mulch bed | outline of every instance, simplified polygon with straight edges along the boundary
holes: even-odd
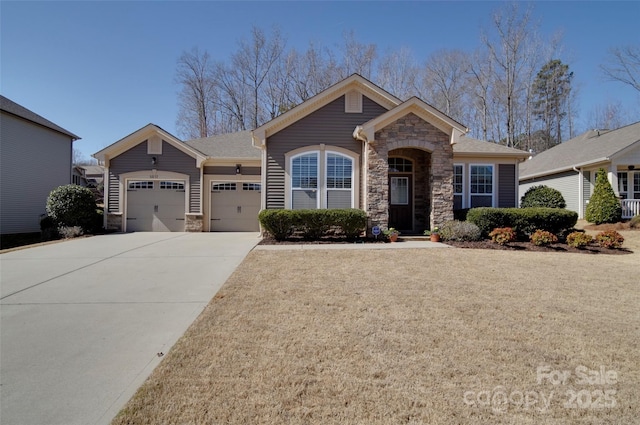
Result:
[[[498,250],[521,251],[549,252],[570,253],[593,254],[606,254],[613,255],[630,254],[634,252],[625,248],[615,249],[609,249],[600,247],[596,245],[591,245],[583,249],[575,248],[562,243],[557,243],[550,246],[537,246],[529,242],[512,242],[507,245],[502,246],[493,242],[488,240],[482,241],[469,241],[465,242],[457,241],[448,241],[443,243],[459,248]],[[319,240],[315,240],[311,241],[293,237],[283,241],[278,241],[269,237],[264,237],[257,245],[297,245],[301,244],[320,245],[326,244],[383,243],[389,243],[381,239],[367,238],[359,238],[355,240],[349,240],[337,237],[326,237]],[[401,237],[397,243],[402,243]]]
[[[512,242],[503,246],[491,241],[486,240],[484,241],[470,241],[466,242],[452,241],[445,242],[449,245],[460,248],[484,249],[499,250],[522,251],[574,253],[589,254],[608,254],[613,255],[630,254],[634,252],[625,248],[613,249],[602,248],[596,245],[591,245],[582,249],[569,246],[566,244],[558,243],[547,246],[537,246],[529,242]]]

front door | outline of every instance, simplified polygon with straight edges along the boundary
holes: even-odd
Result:
[[[413,222],[412,218],[413,212],[412,192],[413,180],[412,174],[393,174],[389,173],[389,226],[397,229],[401,231],[413,231]]]

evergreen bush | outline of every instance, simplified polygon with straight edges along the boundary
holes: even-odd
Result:
[[[586,209],[585,218],[589,222],[597,224],[606,223],[615,223],[621,221],[622,215],[621,205],[613,190],[608,180],[606,171],[602,168],[597,171],[595,187]]]
[[[46,210],[49,217],[54,220],[57,226],[68,227],[80,226],[84,231],[93,231],[97,222],[96,215],[96,205],[93,194],[90,189],[76,185],[71,184],[58,187],[51,191],[46,202]]]
[[[521,208],[539,207],[554,208],[566,208],[566,203],[560,191],[550,187],[542,185],[538,186],[533,186],[527,190],[521,199]]]

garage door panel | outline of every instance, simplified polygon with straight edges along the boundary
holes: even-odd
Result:
[[[248,183],[236,182],[234,183],[215,183],[212,185],[211,202],[211,231],[259,231],[258,217],[258,213],[260,209],[260,190],[246,190],[247,186],[253,189],[259,188],[259,183]]]
[[[127,231],[185,231],[185,191],[172,188],[166,184],[170,183],[184,187],[184,183],[178,182],[128,182],[137,188],[127,190]]]

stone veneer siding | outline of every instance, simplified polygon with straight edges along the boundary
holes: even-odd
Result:
[[[106,229],[109,230],[114,230],[120,232],[123,230],[123,226],[122,215],[120,214],[115,214],[107,213],[107,220]]]
[[[186,214],[185,223],[185,232],[203,232],[203,214]]]
[[[431,173],[430,184],[431,188],[430,201],[431,205],[430,220],[430,228],[441,225],[445,222],[453,219],[453,148],[449,140],[449,136],[411,112],[375,134],[375,142],[368,144],[368,212],[372,225],[379,225],[385,229],[388,225],[388,162],[389,152],[397,149],[408,148],[417,148],[431,153]],[[415,188],[419,182],[414,181]]]

